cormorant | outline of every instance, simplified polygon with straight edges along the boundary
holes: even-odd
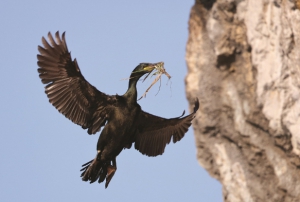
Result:
[[[43,84],[47,84],[45,90],[51,104],[62,114],[76,124],[80,125],[83,129],[87,129],[88,134],[94,134],[99,131],[104,126],[97,144],[97,153],[95,159],[83,165],[81,177],[83,181],[90,181],[90,183],[97,181],[100,183],[106,178],[106,182],[105,187],[107,187],[117,168],[116,163],[116,158],[124,148],[131,148],[132,143],[135,143],[135,148],[143,154],[149,156],[155,156],[163,154],[165,148],[172,138],[174,143],[182,139],[189,127],[199,107],[198,99],[196,99],[193,113],[183,118],[184,112],[180,117],[167,119],[156,116],[143,111],[137,101],[137,94],[136,85],[140,77],[154,70],[159,63],[140,63],[132,72],[130,76],[128,89],[124,95],[108,95],[101,92],[85,80],[81,72],[76,59],[72,60],[70,53],[68,50],[64,32],[61,38],[58,31],[55,35],[56,42],[49,31],[48,36],[50,45],[43,36],[42,41],[44,47],[38,46],[39,55],[37,55],[38,72]]]

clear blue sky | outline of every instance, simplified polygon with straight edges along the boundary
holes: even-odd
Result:
[[[139,101],[143,109],[150,113],[168,118],[181,115],[183,110],[189,111],[185,93],[184,79],[187,72],[185,60],[185,48],[188,35],[188,21],[190,9],[195,1],[169,0],[143,1],[139,0],[117,1],[20,1],[0,1],[0,33],[1,39],[0,54],[1,118],[0,165],[0,201],[6,202],[15,201],[106,201],[152,201],[222,201],[222,189],[220,183],[209,176],[196,160],[196,150],[192,128],[179,143],[168,145],[163,156],[152,158],[144,156],[134,149],[125,150],[117,157],[118,169],[108,188],[104,189],[104,184],[91,184],[81,181],[80,170],[82,164],[94,158],[99,133],[90,137],[87,132],[64,117],[49,103],[38,75],[36,62],[37,46],[41,44],[41,37],[46,36],[48,32],[65,31],[68,46],[73,58],[77,58],[81,70],[86,79],[100,90],[109,94],[123,94],[129,84],[121,78],[127,78],[135,66],[141,62],[165,62],[165,68],[172,77],[172,85],[163,77],[161,89],[157,96],[158,83],[151,89],[146,98]],[[137,83],[140,96],[151,83],[152,79],[148,79],[145,83]]]

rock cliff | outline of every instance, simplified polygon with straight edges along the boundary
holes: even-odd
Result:
[[[222,183],[224,201],[300,201],[300,65],[300,1],[284,0],[197,0],[191,10],[189,22],[189,36],[186,49],[186,60],[188,68],[188,73],[186,77],[186,93],[192,108],[194,98],[198,96],[200,103],[200,111],[194,121],[195,137],[198,161],[211,175]]]

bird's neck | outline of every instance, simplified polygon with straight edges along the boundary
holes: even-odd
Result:
[[[136,78],[129,77],[132,79],[129,80],[129,84],[127,92],[124,94],[124,98],[125,97],[131,102],[136,102],[137,100],[137,88],[136,90],[137,81],[140,79],[136,77]]]

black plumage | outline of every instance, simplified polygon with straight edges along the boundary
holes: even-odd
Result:
[[[136,85],[140,77],[154,69],[158,63],[141,63],[131,73],[127,92],[123,96],[115,95],[108,95],[99,91],[88,82],[84,78],[77,63],[76,59],[72,60],[71,56],[66,44],[65,33],[62,34],[62,38],[57,31],[54,40],[50,32],[48,35],[49,43],[42,37],[43,47],[38,46],[39,54],[37,56],[38,72],[43,84],[46,84],[45,91],[51,104],[60,112],[73,122],[87,129],[88,134],[94,134],[99,131],[104,126],[97,144],[97,154],[95,159],[83,165],[82,180],[93,182],[103,182],[106,177],[106,188],[116,170],[116,156],[125,148],[130,148],[133,142],[136,149],[146,156],[155,156],[163,154],[166,145],[169,144],[172,138],[174,143],[181,140],[187,131],[199,107],[198,99],[196,99],[193,113],[185,117],[181,116],[176,118],[167,119],[152,115],[143,111],[137,101],[137,94]]]

